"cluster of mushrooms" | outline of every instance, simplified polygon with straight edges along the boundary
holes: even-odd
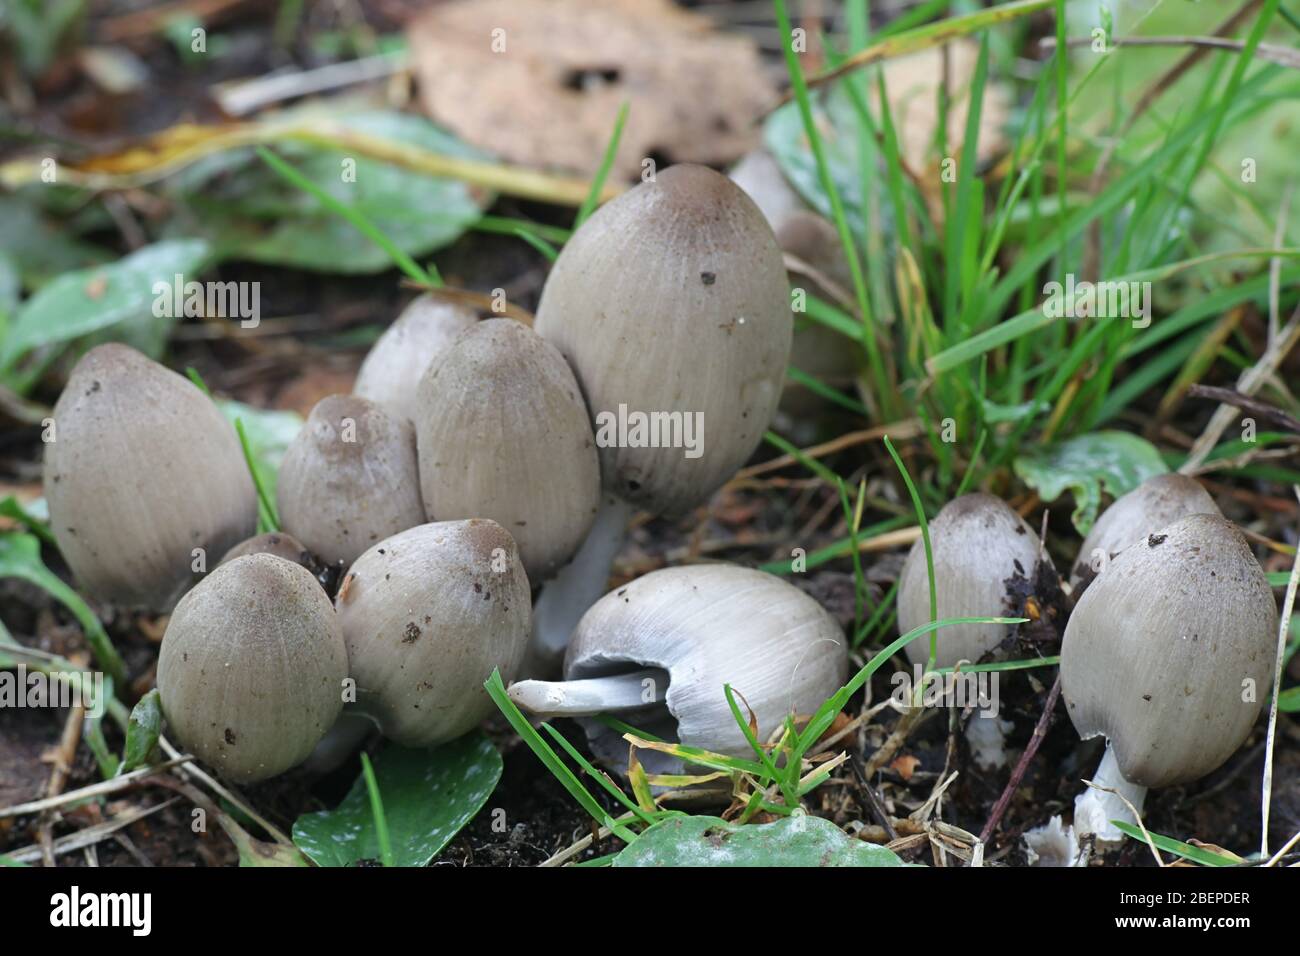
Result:
[[[628,745],[596,715],[614,713],[651,733],[716,752],[744,755],[750,748],[722,693],[728,682],[743,694],[764,737],[790,714],[810,714],[846,680],[849,656],[841,627],[812,597],[780,577],[724,563],[655,570],[605,595],[610,569],[633,510],[675,518],[698,507],[751,456],[777,407],[793,341],[787,262],[833,283],[836,247],[824,221],[763,187],[763,159],[734,174],[755,196],[703,166],[675,165],[605,205],[575,232],[546,280],[534,326],[487,318],[428,295],[415,300],[372,347],[352,393],[319,401],[284,457],[275,494],[283,530],[256,536],[259,502],[236,433],[207,396],[187,380],[124,345],[99,345],[79,361],[55,410],[56,436],[46,451],[45,485],[54,535],[80,587],[102,601],[170,613],[156,675],[169,728],[186,748],[233,781],[260,781],[303,763],[350,719],[404,746],[431,747],[469,731],[493,709],[482,685],[496,668],[526,712],[581,719],[598,760],[625,771]],[[1242,536],[1192,479],[1161,475],[1111,505],[1083,544],[1071,585],[1083,593],[1066,626],[1061,665],[1064,697],[1080,735],[1110,741],[1096,781],[1138,806],[1145,789],[1194,779],[1215,769],[1243,742],[1258,714],[1260,695],[1243,695],[1243,682],[1268,685],[1277,615],[1269,584]],[[1001,499],[975,493],[950,502],[930,524],[939,618],[1008,613],[1008,581],[1033,578],[1046,561],[1038,535]],[[705,427],[701,455],[655,442],[598,442],[598,422],[624,412],[698,414]],[[1006,625],[953,625],[937,631],[937,666],[994,659],[1009,649]],[[903,633],[930,620],[928,566],[919,540],[902,569],[897,606]],[[1117,795],[1088,788],[1074,813],[1078,832],[1113,840]],[[967,734],[978,762],[996,763],[1003,729],[996,717],[973,720]],[[643,753],[652,772],[681,772],[675,757]],[[914,663],[930,655],[924,638],[906,649]]]

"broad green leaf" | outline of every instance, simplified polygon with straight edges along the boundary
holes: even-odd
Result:
[[[860,123],[847,97],[836,88],[822,101],[814,100],[814,109],[830,173],[840,195],[850,227],[856,237],[864,237],[863,198],[857,132]],[[764,144],[777,160],[792,186],[811,207],[828,220],[832,218],[831,206],[822,187],[816,163],[805,133],[797,104],[791,102],[774,111],[765,122],[763,133]]]
[[[477,732],[430,751],[388,745],[373,762],[395,865],[413,867],[426,866],[476,814],[498,783],[502,770],[502,760],[493,745]],[[363,860],[379,860],[381,851],[366,783],[360,775],[343,801],[335,810],[303,815],[294,823],[292,836],[296,845],[319,866],[351,866]]]
[[[151,754],[156,748],[161,730],[162,714],[159,691],[155,687],[140,699],[132,710],[129,719],[123,759],[118,773],[126,773],[147,763]]]
[[[667,867],[889,867],[909,865],[887,848],[852,838],[831,822],[819,817],[800,814],[767,824],[736,825],[711,816],[678,816],[657,823],[642,833],[633,844],[619,853],[612,865],[618,867],[662,866]]]
[[[67,342],[96,333],[111,333],[113,337],[126,338],[133,334],[156,340],[160,330],[169,329],[175,318],[154,316],[155,282],[172,283],[176,273],[193,279],[210,256],[210,248],[201,240],[167,240],[145,247],[113,263],[63,274],[42,288],[23,304],[11,324],[0,354],[0,369],[12,368],[17,360],[35,348]]]
[[[1052,502],[1068,489],[1074,493],[1076,505],[1071,519],[1080,534],[1086,535],[1096,519],[1103,490],[1116,498],[1135,488],[1148,478],[1168,471],[1156,448],[1144,439],[1131,433],[1115,431],[1098,431],[1044,447],[1022,452],[1014,461],[1014,472],[1037,492],[1043,501]]]

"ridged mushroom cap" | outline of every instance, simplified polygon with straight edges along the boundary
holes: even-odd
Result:
[[[194,548],[204,549],[204,567],[214,567],[216,558],[256,529],[257,505],[255,492],[237,435],[210,399],[187,380],[124,344],[105,344],[88,351],[76,365],[54,410],[55,436],[45,449],[44,486],[55,540],[82,590],[92,597],[121,605],[168,610],[196,580]]]
[[[456,738],[479,724],[494,708],[482,685],[498,667],[505,681],[513,679],[523,659],[530,631],[530,586],[512,537],[498,524],[486,519],[424,524],[391,537],[366,551],[348,571],[336,600],[358,693],[358,709],[374,718],[386,736],[404,746],[431,746]]]
[[[935,574],[938,618],[989,616],[1007,616],[1010,611],[1007,580],[1016,575],[1032,580],[1039,552],[1038,536],[1004,501],[991,495],[973,492],[950,501],[929,524]],[[937,629],[937,667],[951,667],[962,659],[973,663],[998,646],[1008,634],[1008,625],[980,624],[956,624]],[[898,626],[901,634],[930,622],[928,573],[923,540],[916,540],[901,571],[898,593]],[[929,635],[920,636],[906,646],[907,657],[914,663],[926,662],[929,652]]]
[[[733,755],[753,755],[731,713],[723,689],[728,682],[745,699],[757,719],[759,740],[765,739],[790,714],[809,715],[843,684],[847,676],[847,644],[840,626],[812,597],[778,577],[753,569],[721,564],[670,568],[651,572],[606,595],[588,610],[577,627],[566,653],[565,680],[599,677],[653,666],[667,672],[666,704],[626,718],[633,725],[681,743]],[[594,752],[610,767],[626,770],[628,748],[620,733],[597,721],[582,720]],[[638,756],[650,769],[669,773],[681,768],[675,758],[643,751]]]
[[[270,554],[301,565],[310,569],[311,556],[303,544],[288,533],[279,531],[260,534],[249,538],[230,549],[221,559],[220,564],[226,564],[238,558],[253,554]]]
[[[511,532],[531,581],[540,583],[569,561],[584,540],[599,508],[601,490],[598,458],[587,410],[574,375],[557,349],[523,324],[507,319],[492,319],[467,330],[432,363],[421,383],[416,418],[421,488],[427,517],[436,521],[477,517],[492,519]]]
[[[408,420],[414,420],[418,385],[429,364],[459,334],[475,324],[476,316],[471,309],[425,294],[413,300],[373,345],[361,365],[353,390],[354,394],[382,405],[395,415]]]
[[[379,540],[426,521],[420,494],[414,429],[409,421],[397,417],[370,400],[348,395],[333,395],[319,401],[284,455],[277,484],[277,501],[282,525],[325,563],[346,565]]]
[[[181,600],[169,620],[158,660],[157,680],[167,721],[182,745],[227,778],[242,782],[261,780],[283,772],[305,760],[341,713],[348,663],[341,627],[327,596],[312,575],[297,564],[269,554],[253,554],[221,565]]]
[[[1132,783],[1152,788],[1196,780],[1220,766],[1245,740],[1258,715],[1271,682],[1278,626],[1275,602],[1266,577],[1239,530],[1219,515],[1197,514],[1181,519],[1120,552],[1086,590],[1068,621],[1061,652],[1062,691],[1072,721],[1083,739],[1104,735],[1110,740],[1122,775]]]
[[[1076,586],[1094,573],[1091,568],[1095,553],[1103,553],[1109,559],[1131,545],[1179,519],[1194,514],[1221,514],[1216,504],[1196,479],[1177,473],[1167,473],[1151,477],[1112,503],[1102,514],[1084,539],[1070,578],[1071,585]]]
[[[703,503],[753,453],[776,408],[789,358],[792,323],[783,259],[771,229],[754,203],[728,178],[701,166],[677,165],[602,206],[572,237],[555,263],[542,293],[535,329],[560,349],[578,377],[594,420],[604,485],[623,499],[657,513],[677,516]],[[687,458],[683,431],[672,448],[602,438],[601,425],[631,420],[628,414],[677,413],[681,427],[703,415],[702,454]]]

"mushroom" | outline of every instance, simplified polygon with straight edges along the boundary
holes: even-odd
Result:
[[[982,492],[960,496],[947,504],[929,524],[938,618],[1002,616],[1008,611],[1008,581],[1017,575],[1033,581],[1040,550],[1038,538],[1024,520],[1002,500]],[[1009,635],[1010,625],[982,624],[955,624],[935,632],[937,668],[953,667],[961,661],[975,663],[998,648]],[[916,540],[900,573],[897,599],[899,632],[905,633],[931,622],[929,576],[923,540]],[[980,713],[967,723],[967,740],[977,764],[986,770],[1004,764],[1002,721],[995,715]],[[911,642],[905,651],[914,666],[928,662],[930,641],[922,639]]]
[[[1277,625],[1276,605],[1268,581],[1241,533],[1221,515],[1196,514],[1181,519],[1121,551],[1083,594],[1067,623],[1061,654],[1062,692],[1071,718],[1082,739],[1105,735],[1108,745],[1093,783],[1116,790],[1140,811],[1147,789],[1194,781],[1216,769],[1244,742],[1258,715],[1273,671]],[[1134,819],[1119,796],[1089,787],[1075,802],[1074,829],[1081,839],[1091,833],[1103,844],[1123,841],[1123,834],[1109,821]]]
[[[244,556],[263,553],[270,554],[296,563],[311,570],[312,561],[310,553],[296,538],[286,532],[269,532],[249,538],[233,547],[221,558],[220,564],[225,564]]]
[[[169,620],[158,659],[157,680],[167,721],[184,747],[233,781],[252,782],[280,774],[305,760],[339,715],[343,705],[343,683],[349,671],[341,627],[327,596],[311,574],[298,564],[264,553],[244,556],[218,567],[181,600]]]
[[[416,415],[420,485],[428,519],[436,521],[477,517],[493,519],[511,532],[530,580],[540,583],[571,559],[590,529],[600,503],[599,461],[587,411],[573,373],[557,349],[526,326],[509,319],[489,319],[465,331],[432,362],[420,385]]]
[[[1149,478],[1111,504],[1095,523],[1084,540],[1070,578],[1070,585],[1077,595],[1100,571],[1111,558],[1129,546],[1181,518],[1193,514],[1221,514],[1220,510],[1205,489],[1193,478],[1177,473],[1164,473]]]
[[[208,397],[187,380],[124,344],[105,344],[88,351],[75,366],[54,411],[54,432],[45,452],[44,487],[56,543],[82,589],[97,600],[167,611],[207,569],[209,561],[255,531],[257,518],[256,492],[235,431]]]
[[[757,720],[759,739],[767,737],[789,714],[810,714],[843,684],[847,676],[847,648],[840,626],[814,599],[783,579],[754,569],[720,564],[670,568],[651,572],[607,594],[584,615],[568,648],[562,682],[523,680],[508,688],[512,701],[537,716],[579,716],[595,755],[611,769],[627,771],[628,748],[620,732],[586,716],[614,712],[643,730],[672,741],[734,756],[753,754],[731,711],[723,689],[727,683],[742,695]],[[652,773],[680,773],[682,762],[666,753],[643,751],[637,755]]]
[[[484,519],[423,524],[393,536],[368,549],[347,572],[335,602],[357,687],[357,710],[375,720],[387,737],[406,747],[432,746],[456,738],[479,724],[494,708],[483,686],[495,667],[506,681],[514,677],[526,650],[530,619],[530,587],[514,541],[498,523]]]
[[[283,525],[326,564],[347,565],[377,541],[426,521],[420,494],[413,425],[365,398],[335,394],[319,401],[284,455],[277,484],[277,505]]]
[[[782,254],[762,213],[735,183],[708,168],[686,164],[668,168],[603,206],[581,226],[558,257],[543,290],[534,327],[558,348],[574,369],[593,417],[604,486],[609,495],[579,555],[541,594],[537,611],[539,658],[558,655],[579,617],[605,589],[613,556],[617,551],[633,506],[674,518],[702,504],[754,451],[777,406],[789,356],[792,324]]]
[[[476,314],[463,306],[445,301],[426,293],[413,300],[374,344],[361,365],[353,390],[354,394],[382,405],[400,418],[414,421],[417,390],[421,378],[431,362],[461,332],[472,327],[476,321]]]

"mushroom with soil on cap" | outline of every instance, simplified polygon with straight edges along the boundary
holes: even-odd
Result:
[[[929,524],[934,571],[937,618],[1001,616],[1016,609],[1009,584],[1017,577],[1033,582],[1040,559],[1039,538],[1022,518],[1001,499],[982,493],[971,493],[950,501]],[[936,667],[949,668],[963,661],[975,663],[998,649],[1010,634],[1010,624],[954,624],[935,632]],[[900,573],[898,592],[898,628],[902,634],[931,622],[929,576],[923,540],[916,540]],[[967,739],[977,763],[986,769],[1004,764],[1002,720],[995,715],[977,714],[967,724]],[[917,639],[906,647],[907,657],[916,666],[928,662],[930,641]]]
[[[513,538],[498,524],[487,519],[425,523],[381,541],[358,558],[345,576],[335,601],[357,690],[356,711],[374,719],[386,737],[406,747],[429,747],[455,738],[474,728],[495,709],[482,685],[497,668],[505,681],[514,678],[526,652],[530,620],[530,587]]]
[[[1123,835],[1110,820],[1134,821],[1124,799],[1140,812],[1147,790],[1193,781],[1220,767],[1246,739],[1259,713],[1272,675],[1278,618],[1269,582],[1238,528],[1220,515],[1196,514],[1181,519],[1121,551],[1086,590],[1068,621],[1061,652],[1062,693],[1070,716],[1082,738],[1107,737],[1106,752],[1092,782],[1115,793],[1089,787],[1075,802],[1074,829],[1081,840],[1093,833],[1101,844],[1122,842]]]
[[[256,531],[257,498],[236,432],[208,397],[187,380],[126,345],[105,344],[88,351],[76,365],[53,412],[54,433],[45,450],[44,483],[53,534],[80,587],[94,598],[122,605],[168,611],[216,557]]]
[[[629,745],[605,723],[584,718],[603,713],[616,713],[640,728],[668,740],[738,757],[752,752],[728,705],[723,686],[730,683],[754,712],[760,740],[780,726],[788,715],[810,715],[846,681],[848,647],[838,623],[812,598],[785,580],[757,570],[718,563],[653,571],[607,594],[584,615],[567,650],[563,681],[522,680],[510,686],[509,695],[521,708],[538,716],[578,716],[596,756],[609,768],[626,773]],[[646,751],[638,756],[651,773],[680,773],[681,761],[666,753]]]
[[[603,206],[580,227],[558,258],[543,289],[535,326],[539,334],[556,345],[574,370],[594,422],[606,499],[592,531],[575,559],[542,593],[535,608],[537,656],[556,660],[580,616],[603,592],[632,507],[674,517],[701,505],[754,452],[777,406],[789,357],[792,324],[783,259],[772,230],[753,201],[725,176],[703,167],[685,164],[668,168]]]
[[[183,746],[229,779],[249,783],[282,773],[304,761],[334,723],[343,706],[344,681],[348,674],[348,660],[340,624],[328,598],[311,574],[297,564],[264,552],[240,557],[220,566],[180,600],[168,623],[158,660],[157,683],[167,721]]]
[[[420,381],[431,362],[462,332],[476,324],[476,313],[461,305],[445,301],[427,292],[413,300],[375,343],[363,361],[353,388],[354,394],[379,404],[401,418],[411,421],[415,419],[417,391]]]
[[[327,565],[347,565],[378,541],[426,521],[420,494],[414,429],[410,422],[394,415],[369,400],[349,395],[333,395],[319,401],[284,455],[277,484],[277,502],[283,526]]]
[[[540,584],[570,560],[588,533],[600,505],[600,476],[597,452],[585,403],[571,369],[556,348],[525,325],[509,319],[488,319],[465,331],[432,362],[420,384],[416,416],[420,487],[428,520],[486,518],[497,522],[513,536],[530,581]]]

